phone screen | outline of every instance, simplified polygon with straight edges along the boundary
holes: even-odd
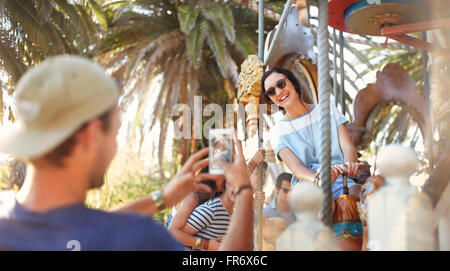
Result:
[[[222,159],[230,163],[232,162],[233,146],[233,134],[231,129],[211,129],[209,132],[209,173],[215,175],[223,175],[224,171],[220,167],[218,162]]]

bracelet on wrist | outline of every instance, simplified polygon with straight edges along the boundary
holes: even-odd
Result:
[[[235,196],[238,196],[240,192],[242,192],[244,190],[249,189],[253,190],[253,186],[252,188],[251,184],[247,184],[249,185],[245,185],[238,188],[235,193]]]
[[[151,193],[151,196],[155,206],[158,212],[163,210],[167,208],[165,204],[162,195],[163,197],[163,193],[162,190],[156,190]]]
[[[248,164],[248,168],[249,167],[255,168],[257,165],[258,164],[251,159]]]
[[[201,246],[202,242],[202,238],[201,237],[197,237],[194,248],[199,249]]]

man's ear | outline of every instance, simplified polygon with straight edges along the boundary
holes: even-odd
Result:
[[[99,136],[99,132],[101,132],[101,122],[99,119],[95,119],[87,123],[85,128],[81,131],[77,137],[78,141],[80,142],[83,149],[84,150],[88,150],[98,145],[97,142],[100,138]]]

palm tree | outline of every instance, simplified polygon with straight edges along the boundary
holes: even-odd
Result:
[[[98,43],[100,39],[98,25],[94,21],[95,14],[101,14],[95,12],[98,6],[94,0],[84,1],[84,6],[75,1],[57,0],[0,0],[0,79],[2,90],[11,95],[14,91],[14,87],[17,81],[25,71],[48,56],[59,54],[78,54],[90,57],[96,54]],[[9,112],[9,120],[14,121],[14,115],[11,106],[4,103],[0,94],[0,123],[3,119],[4,110]],[[97,17],[98,21],[102,22],[101,17]]]
[[[25,71],[42,60],[49,56],[59,54],[77,54],[91,57],[96,54],[98,44],[100,37],[99,25],[101,26],[103,21],[96,2],[91,0],[85,1],[84,5],[64,0],[0,0],[0,84],[1,88],[0,97],[0,124],[3,120],[4,112],[8,112],[8,121],[14,121],[14,111],[11,105],[3,101],[3,91],[9,96],[13,94],[16,83]],[[20,160],[11,160],[10,187],[14,181],[20,186],[25,173],[25,168]],[[94,22],[95,17],[100,24]]]
[[[171,108],[178,103],[193,105],[193,96],[201,95],[204,103],[212,102],[222,105],[234,100],[238,81],[238,65],[250,54],[256,54],[257,43],[256,39],[257,15],[233,2],[219,4],[214,1],[195,0],[189,1],[171,1],[141,0],[128,2],[122,1],[110,3],[103,6],[103,11],[108,15],[108,33],[100,45],[97,60],[110,69],[112,75],[122,83],[122,92],[121,106],[125,107],[135,98],[138,102],[138,108],[132,131],[140,130],[142,144],[144,131],[154,128],[159,123],[160,134],[158,160],[162,164]],[[181,164],[185,161],[189,153],[197,148],[198,141],[184,139],[177,141],[177,150],[181,155]],[[149,114],[144,114],[151,96],[157,97]],[[149,88],[155,79],[162,74],[159,88]],[[267,29],[273,28],[274,22],[267,24]],[[164,175],[161,168],[160,173]]]

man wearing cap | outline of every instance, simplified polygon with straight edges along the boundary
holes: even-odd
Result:
[[[120,120],[117,105],[119,90],[113,79],[105,75],[103,68],[90,60],[77,56],[58,56],[47,59],[23,75],[17,85],[15,95],[17,118],[15,124],[0,131],[0,152],[10,154],[27,162],[27,174],[24,185],[17,194],[10,191],[0,192],[0,250],[182,250],[183,246],[170,235],[164,227],[148,216],[175,204],[194,190],[197,183],[205,179],[218,178],[205,173],[194,175],[209,163],[207,159],[201,160],[209,151],[205,148],[191,156],[186,163],[164,189],[112,212],[91,209],[84,206],[87,190],[103,186],[105,172],[116,152],[116,137],[120,124]],[[222,164],[227,178],[233,179],[232,185],[242,194],[237,199],[242,207],[237,210],[236,221],[231,221],[230,229],[222,244],[222,249],[233,249],[244,250],[251,249],[252,238],[252,191],[248,188],[249,180],[240,142],[236,141],[237,154],[234,162]],[[249,227],[242,226],[241,220],[250,220]]]

